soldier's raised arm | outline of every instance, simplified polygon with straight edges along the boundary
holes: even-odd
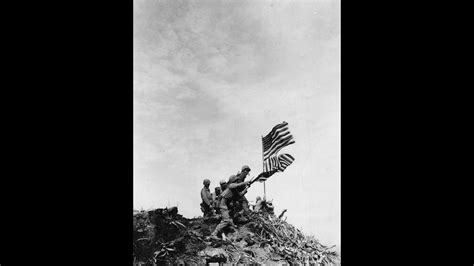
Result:
[[[232,183],[228,184],[228,188],[233,189],[240,187],[245,186],[250,182],[248,181],[243,181],[245,182],[237,183]]]

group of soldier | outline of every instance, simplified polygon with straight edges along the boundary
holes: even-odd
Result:
[[[249,187],[250,181],[245,181],[251,170],[249,166],[244,165],[236,175],[231,175],[227,181],[221,180],[219,186],[214,189],[214,193],[211,193],[210,188],[210,180],[206,179],[202,182],[204,186],[201,191],[201,199],[202,197],[201,209],[205,218],[212,217],[218,214],[222,219],[210,236],[216,238],[227,227],[235,228],[234,220],[244,223],[248,220],[248,216],[250,213],[248,201],[245,196]],[[258,196],[254,207],[254,211],[262,211],[264,208],[268,211],[273,212],[273,207],[265,201],[265,197],[263,200]]]

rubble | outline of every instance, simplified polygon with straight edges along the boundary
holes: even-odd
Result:
[[[340,265],[339,255],[333,250],[334,246],[330,247],[325,246],[312,236],[306,236],[299,230],[279,217],[266,212],[251,212],[248,222],[233,229],[229,228],[224,231],[223,239],[208,238],[211,233],[220,221],[220,217],[187,219],[178,214],[178,209],[174,207],[149,211],[134,212],[133,247],[134,265],[169,265],[174,264],[183,265],[187,264],[201,265],[209,263],[230,264],[300,264],[323,265]]]

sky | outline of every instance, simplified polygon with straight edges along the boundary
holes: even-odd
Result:
[[[286,120],[296,143],[282,149],[280,153],[289,153],[296,159],[284,172],[275,174],[266,181],[266,197],[273,200],[277,216],[285,208],[287,220],[306,234],[313,235],[325,245],[340,245],[340,44],[340,0],[313,1],[237,0],[134,0],[134,209],[147,209],[178,206],[179,212],[187,218],[200,216],[200,191],[205,178],[211,180],[211,191],[222,180],[239,171],[243,164],[251,167],[250,178],[262,172],[262,146],[261,137],[269,133],[273,126]],[[264,194],[263,183],[254,183],[246,196],[251,203]]]

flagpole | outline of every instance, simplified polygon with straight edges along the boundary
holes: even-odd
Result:
[[[263,140],[263,136],[261,136],[262,140],[262,164],[263,172],[265,172],[264,154],[264,147]],[[266,195],[265,182],[263,182],[264,190],[264,198],[266,198]]]

